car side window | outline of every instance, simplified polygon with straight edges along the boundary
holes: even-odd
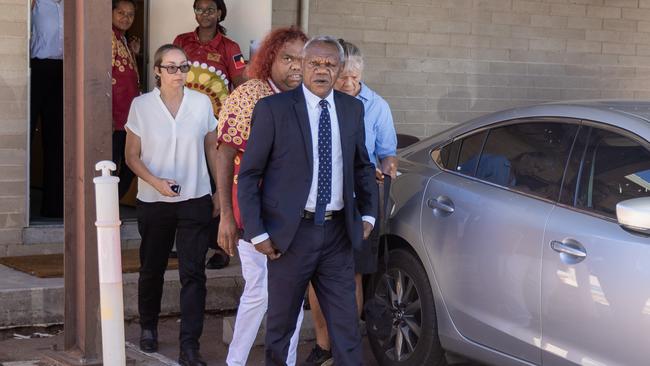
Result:
[[[473,176],[477,165],[480,154],[487,132],[485,131],[473,135],[456,140],[432,152],[432,157],[437,164],[442,168],[458,172],[465,175]]]
[[[460,141],[459,152],[457,161],[453,165],[456,172],[469,176],[473,176],[475,172],[483,145],[487,134],[487,130],[462,139]]]
[[[568,189],[572,194],[573,204],[578,208],[616,219],[616,204],[624,200],[650,196],[650,153],[647,148],[631,138],[609,130],[591,127],[589,131],[582,136],[583,143],[576,145],[576,156],[582,160],[576,176],[568,181],[570,185],[572,181],[578,183],[573,190]]]
[[[575,124],[558,122],[531,122],[518,123],[492,129],[489,133],[477,169],[476,178],[518,191],[534,195],[541,198],[552,200],[558,200],[565,166],[579,125]]]
[[[439,159],[435,159],[438,165],[445,169],[454,170],[457,162],[461,144],[462,140],[457,140],[452,142],[439,149]]]

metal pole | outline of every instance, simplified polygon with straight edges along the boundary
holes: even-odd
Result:
[[[118,186],[119,178],[111,175],[111,171],[116,171],[116,164],[111,161],[104,160],[97,163],[94,169],[101,170],[102,175],[94,178],[97,220],[95,224],[97,228],[97,238],[99,281],[100,291],[100,306],[102,337],[103,365],[110,366],[126,365],[125,344],[122,275],[120,233],[120,228]]]

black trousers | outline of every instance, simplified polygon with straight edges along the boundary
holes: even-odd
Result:
[[[209,228],[212,210],[212,201],[209,195],[177,203],[155,202],[151,203],[137,201],[138,228],[142,239],[140,250],[140,266],[138,286],[138,305],[141,328],[146,329],[156,329],[160,312],[164,280],[164,275],[167,265],[168,257],[175,240],[178,256],[181,287],[180,297],[181,321],[179,341],[181,348],[199,348],[199,341],[203,328],[206,291],[205,258],[208,246]]]
[[[126,163],[125,154],[126,132],[125,130],[117,130],[113,131],[112,140],[112,158],[117,166],[117,172],[120,179],[118,186],[119,198],[121,199],[128,191],[135,176]]]
[[[353,264],[352,247],[347,235],[344,218],[337,218],[319,226],[310,220],[302,220],[296,235],[288,250],[276,260],[268,262],[268,302],[266,340],[266,365],[286,365],[289,345],[308,283],[312,282],[325,318],[330,337],[335,365],[344,366],[361,366],[361,341],[358,323]]]
[[[63,130],[63,60],[41,59],[31,59],[30,63],[31,71],[31,85],[30,120],[31,131],[33,136],[39,117],[41,121],[43,160],[43,200],[41,210],[42,215],[48,217],[63,217],[63,159],[64,155]]]

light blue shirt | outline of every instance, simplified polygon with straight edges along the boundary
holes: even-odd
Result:
[[[31,14],[31,30],[30,53],[30,58],[47,59],[54,59],[63,60],[63,0],[37,0]]]
[[[391,111],[387,102],[365,84],[361,82],[361,89],[356,98],[362,101],[364,106],[365,116],[364,120],[366,140],[366,146],[370,160],[374,163],[375,167],[380,168],[378,159],[381,160],[390,156],[396,156],[397,139]]]

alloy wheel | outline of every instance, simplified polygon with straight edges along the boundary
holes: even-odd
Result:
[[[389,359],[399,362],[407,360],[413,353],[421,336],[422,312],[420,297],[417,289],[413,280],[408,273],[398,268],[394,268],[389,271],[390,276],[386,277],[381,282],[376,290],[376,295],[385,301],[388,308],[390,308],[392,313],[392,329],[389,337],[378,341]]]

